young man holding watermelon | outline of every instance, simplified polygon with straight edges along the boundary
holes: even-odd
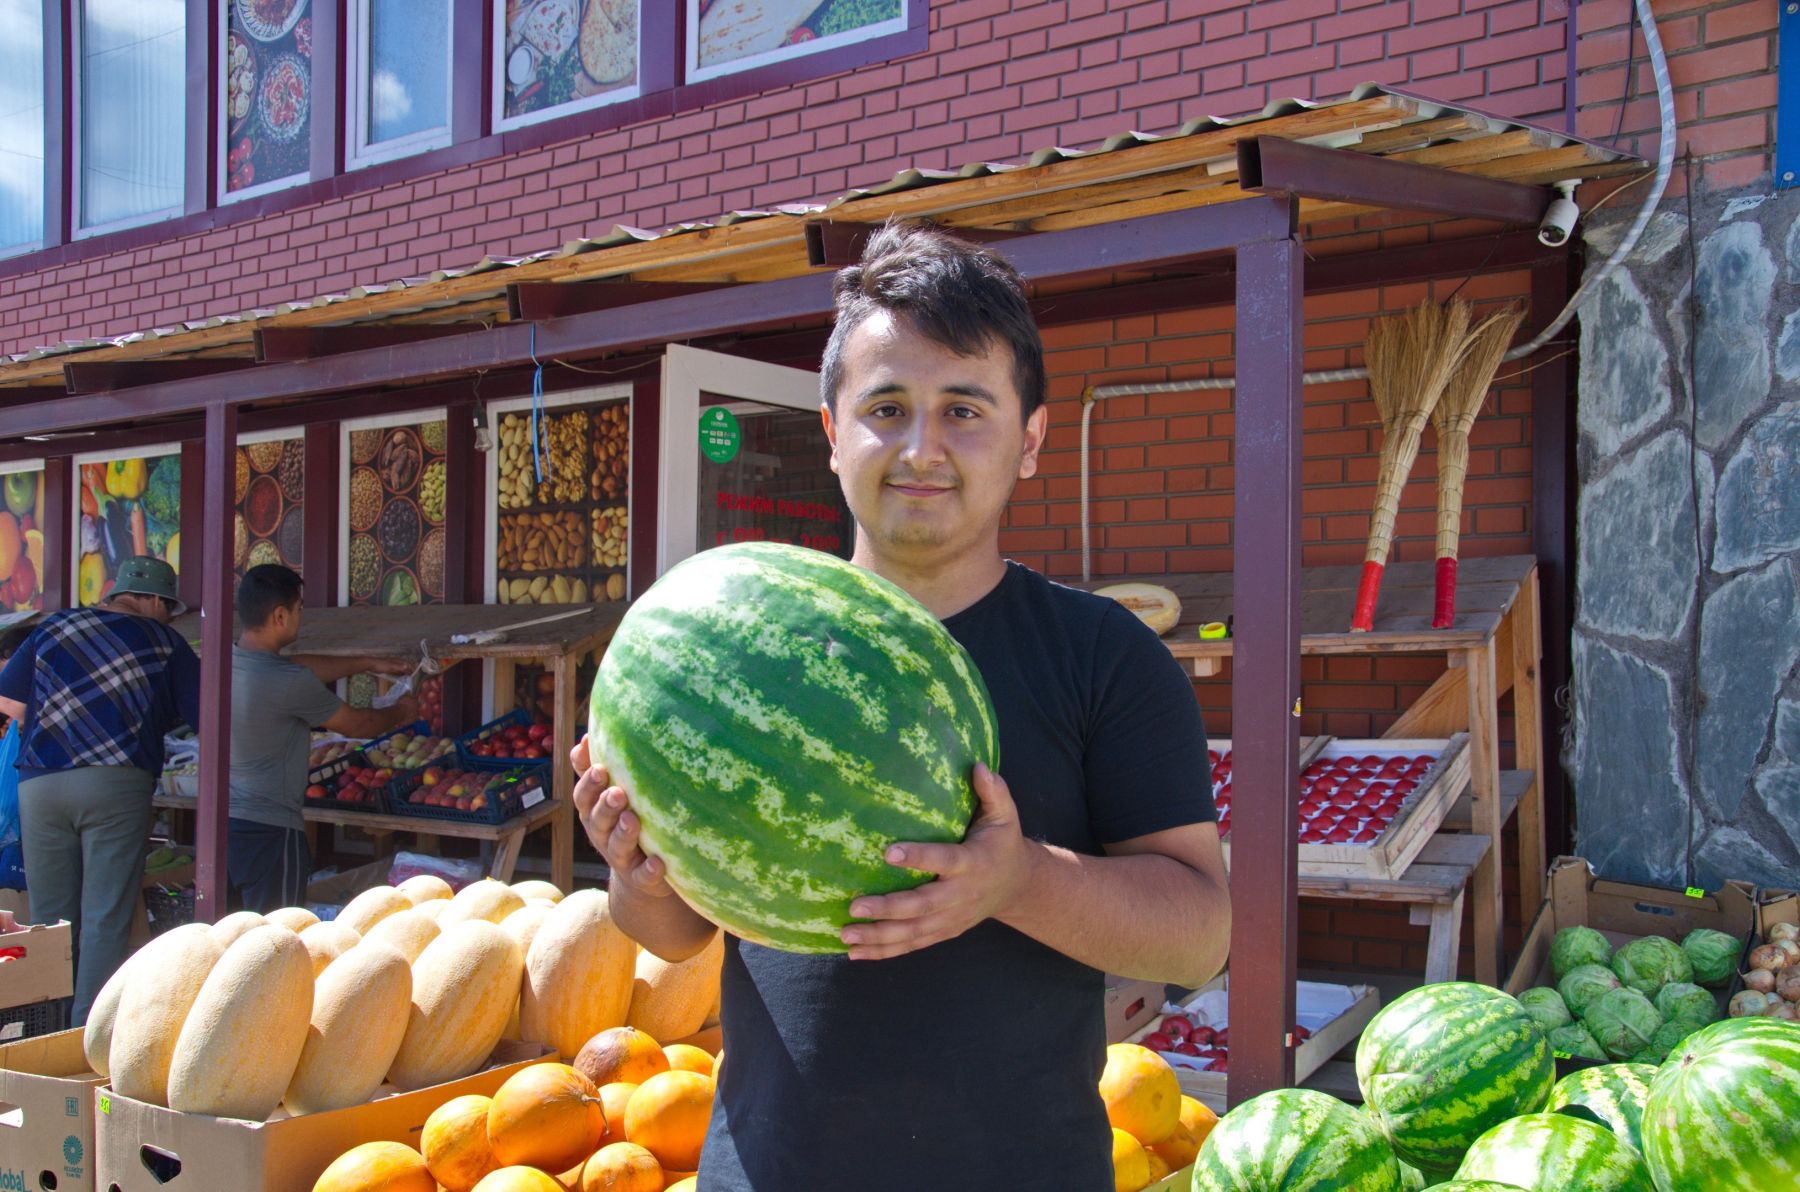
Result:
[[[871,239],[860,264],[839,274],[836,325],[822,365],[823,423],[857,532],[852,562],[896,583],[936,615],[976,661],[996,707],[1005,777],[975,767],[976,818],[961,844],[893,843],[887,861],[936,875],[917,889],[854,900],[841,956],[796,955],[729,939],[722,987],[726,1063],[699,1176],[703,1192],[791,1192],[798,1189],[1110,1189],[1110,1128],[1095,1088],[1104,1062],[1103,972],[1198,986],[1222,967],[1229,934],[1229,903],[1211,796],[1204,732],[1189,680],[1153,633],[1113,602],[1055,584],[1001,556],[998,533],[1015,483],[1034,474],[1048,423],[1042,346],[1017,274],[996,256],[929,228],[892,226]],[[612,870],[613,916],[643,946],[670,960],[698,953],[716,929],[670,890],[662,862],[643,853],[627,793],[590,762],[585,740],[575,751],[577,809]]]

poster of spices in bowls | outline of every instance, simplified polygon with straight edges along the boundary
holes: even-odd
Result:
[[[44,470],[39,466],[7,472],[0,479],[0,498],[4,499],[0,511],[0,612],[20,612],[43,609],[42,581],[44,557],[44,536],[41,524],[44,507]]]
[[[308,0],[219,0],[225,10],[224,58],[219,74],[225,134],[224,191],[229,194],[250,190],[306,173],[310,163],[312,17]]]
[[[85,462],[79,468],[79,510],[76,588],[78,605],[93,605],[109,595],[122,561],[130,556],[147,554],[165,559],[179,572],[180,504],[180,455],[176,452]],[[248,547],[240,517],[235,550],[240,560]]]
[[[691,82],[800,56],[905,28],[904,0],[687,0],[688,60]]]
[[[495,600],[511,604],[572,604],[625,599],[629,541],[628,504],[630,444],[629,402],[621,399],[596,403],[551,405],[541,413],[535,452],[530,408],[493,411],[495,500],[493,566]]]
[[[304,530],[304,439],[297,437],[266,440],[240,445],[236,452],[236,521],[243,529],[246,548],[235,556],[235,572],[240,576],[251,567],[266,564],[281,564],[303,574]]]
[[[512,119],[636,87],[639,52],[639,0],[507,0],[497,69],[504,79],[503,118]]]

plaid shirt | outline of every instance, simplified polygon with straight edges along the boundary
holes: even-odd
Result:
[[[26,705],[25,728],[17,762],[22,778],[87,766],[129,766],[157,773],[163,767],[165,734],[184,721],[192,725],[198,721],[199,661],[188,643],[173,629],[152,620],[125,613],[93,609],[73,609],[52,614],[38,625],[0,672],[0,694]]]

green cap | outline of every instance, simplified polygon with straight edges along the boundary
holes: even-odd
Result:
[[[176,572],[168,562],[154,556],[139,555],[126,558],[120,565],[111,595],[134,593],[160,597],[174,604],[172,615],[179,616],[187,611],[187,607],[179,598]]]

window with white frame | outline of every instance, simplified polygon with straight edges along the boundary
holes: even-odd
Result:
[[[87,232],[147,222],[179,210],[184,202],[187,63],[185,0],[81,0],[76,27],[77,187],[77,227]]]
[[[45,148],[42,5],[40,0],[0,0],[0,256],[36,248],[43,239]]]
[[[346,151],[349,164],[355,168],[448,145],[451,136],[450,95],[452,36],[451,0],[351,0]]]
[[[494,128],[504,130],[639,96],[641,41],[640,0],[496,0],[494,5],[495,89]]]

